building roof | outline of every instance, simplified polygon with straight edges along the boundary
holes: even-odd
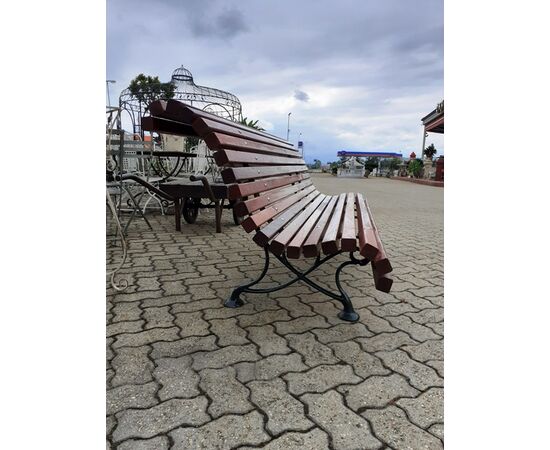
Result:
[[[444,101],[441,101],[434,110],[424,117],[421,120],[424,126],[426,132],[444,133]]]

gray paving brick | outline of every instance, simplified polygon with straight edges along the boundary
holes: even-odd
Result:
[[[317,338],[321,343],[340,342],[344,342],[359,337],[368,337],[374,335],[361,323],[343,323],[328,329],[317,329],[312,331],[317,337]]]
[[[366,408],[379,408],[383,407],[394,400],[403,397],[414,397],[421,392],[410,386],[406,379],[400,375],[394,373],[388,376],[374,376],[367,379],[361,383],[355,386],[341,386],[337,390],[346,396],[347,405],[355,411],[360,412]]]
[[[416,426],[407,420],[405,413],[395,406],[389,406],[382,410],[367,410],[361,414],[371,422],[375,434],[394,448],[406,450],[416,450],[420,449],[427,450],[439,450],[444,448],[441,441],[427,432]]]
[[[334,364],[338,362],[338,360],[334,355],[332,349],[326,345],[319,342],[311,332],[307,332],[302,334],[287,334],[285,337],[289,344],[289,346],[295,350],[303,356],[306,364],[312,367],[322,364]]]
[[[383,446],[381,442],[375,438],[367,421],[362,417],[344,406],[341,395],[333,390],[324,394],[305,394],[300,399],[308,405],[309,414],[318,425],[331,435],[334,449],[340,449],[344,450],[355,449],[379,449]]]
[[[289,390],[292,394],[300,395],[307,392],[322,392],[339,385],[344,384],[355,384],[361,381],[361,378],[357,377],[350,366],[344,365],[321,365],[302,373],[288,373],[282,377],[287,381]]]
[[[290,395],[286,390],[286,385],[279,377],[269,381],[253,381],[248,384],[251,394],[251,401],[260,407],[267,415],[268,419],[266,427],[270,433],[277,435],[285,431],[294,430],[307,430],[313,426],[312,422],[306,418],[303,404]]]
[[[134,348],[130,347],[117,349],[117,356],[112,360],[112,365],[116,373],[110,382],[113,387],[126,384],[144,384],[152,380],[152,371],[154,367],[153,363],[148,357],[149,347],[138,347]]]
[[[443,424],[434,424],[427,430],[431,433],[442,440],[444,439],[444,428]]]
[[[421,311],[407,313],[406,316],[410,317],[414,322],[422,324],[431,323],[437,323],[443,321],[443,308],[436,308],[432,309],[425,309]]]
[[[388,321],[397,328],[406,332],[414,339],[421,342],[432,339],[441,339],[441,336],[439,336],[431,329],[426,326],[414,322],[408,317],[403,315],[396,317],[388,317]]]
[[[402,349],[408,352],[414,359],[418,361],[425,362],[431,360],[443,360],[444,354],[444,344],[443,340],[429,340],[417,345],[407,345],[402,347]]]
[[[142,331],[143,324],[146,323],[142,320],[138,320],[134,321],[122,321],[113,323],[107,326],[107,330],[106,334],[108,337],[118,335],[124,333],[133,333]]]
[[[159,342],[152,344],[153,351],[150,356],[154,359],[169,357],[175,358],[201,351],[209,351],[219,349],[215,342],[215,336],[211,335],[212,336],[198,337],[194,336],[170,342]]]
[[[249,344],[242,346],[230,346],[209,352],[198,352],[193,355],[193,368],[196,370],[201,370],[205,368],[221,368],[243,361],[256,361],[261,358],[258,354],[254,345]]]
[[[253,407],[248,400],[249,390],[236,379],[235,369],[231,367],[220,369],[206,369],[200,372],[201,379],[199,384],[212,401],[208,409],[208,413],[214,418],[227,414],[241,414],[250,411]]]
[[[242,345],[250,343],[246,336],[246,331],[239,326],[236,318],[229,318],[227,319],[214,319],[210,320],[211,326],[210,331],[218,337],[218,344],[221,346],[238,345]]]
[[[287,346],[287,341],[275,333],[273,326],[269,325],[263,325],[265,326],[255,327],[252,326],[247,329],[248,333],[248,338],[259,347],[259,353],[263,356],[268,356],[274,354],[286,354],[291,352],[291,349]]]
[[[164,433],[174,428],[182,425],[193,426],[198,426],[204,424],[210,420],[206,413],[207,399],[204,397],[197,397],[193,399],[172,399],[151,408],[145,410],[129,409],[117,414],[118,424],[113,433],[113,441],[118,442],[130,438],[150,438],[160,433]]]
[[[305,433],[297,432],[288,432],[270,442],[262,448],[265,450],[320,450],[329,449],[329,444],[327,434],[319,429],[314,429]],[[239,450],[252,450],[254,447],[239,447]]]
[[[300,302],[299,297],[295,296],[290,297],[280,297],[276,300],[279,305],[283,308],[287,310],[289,314],[292,318],[296,318],[304,316],[311,316],[315,315],[310,306]]]
[[[175,324],[181,329],[180,336],[183,338],[191,336],[205,336],[210,334],[209,326],[210,328],[210,323],[202,318],[202,312],[194,312],[190,313],[180,313],[176,314]]]
[[[414,423],[423,428],[426,428],[436,423],[443,423],[443,417],[444,395],[442,388],[431,388],[419,395],[418,397],[409,399],[401,399],[396,402],[396,404],[404,409],[407,413],[409,417]]]
[[[130,439],[118,445],[117,450],[169,450],[169,439],[165,436],[159,436],[154,438],[145,440]]]
[[[192,363],[192,359],[189,355],[178,358],[161,358],[156,360],[156,367],[153,373],[154,377],[162,386],[159,392],[159,398],[163,401],[174,397],[185,398],[191,398],[199,395],[200,391],[198,390],[199,376],[191,367]]]
[[[174,326],[174,316],[169,312],[170,308],[169,306],[159,307],[145,308],[144,312],[142,317],[145,319],[146,323],[144,327],[145,329],[158,328],[169,328]]]
[[[259,445],[270,440],[269,435],[263,430],[263,417],[257,410],[244,415],[227,415],[210,422],[199,428],[180,428],[175,430],[170,433],[174,443],[173,450],[203,449],[230,449],[236,446]]]
[[[154,405],[158,403],[155,395],[157,391],[158,387],[153,381],[142,385],[127,385],[116,387],[107,391],[106,399],[107,413],[109,415],[114,414],[128,408],[146,408]]]
[[[356,341],[360,343],[363,349],[368,352],[387,351],[391,351],[408,344],[415,345],[419,343],[411,339],[404,331],[399,331],[395,333],[382,333],[369,337],[356,339]]]
[[[394,332],[398,330],[390,323],[386,320],[372,313],[369,308],[360,308],[356,310],[360,316],[360,321],[367,326],[368,330],[376,334],[386,332]]]
[[[311,330],[315,328],[326,328],[330,326],[330,325],[323,316],[313,316],[311,317],[301,317],[285,322],[275,322],[274,325],[278,333],[283,335],[291,333],[300,333]]]
[[[292,319],[289,314],[285,309],[280,308],[276,310],[269,310],[263,311],[259,313],[247,315],[240,316],[238,320],[242,327],[255,326],[260,326],[271,323],[277,321],[288,320]]]
[[[353,341],[349,341],[347,342],[338,342],[326,344],[334,350],[335,356],[340,360],[345,362],[353,367],[354,372],[360,377],[365,378],[374,375],[383,375],[391,373],[387,369],[383,367],[381,361],[376,357],[363,351],[359,344]]]
[[[144,331],[137,333],[128,333],[117,335],[116,340],[111,346],[115,349],[127,346],[132,347],[136,347],[161,341],[174,341],[180,339],[177,327],[171,328],[158,328]]]
[[[236,365],[237,377],[241,382],[246,383],[252,380],[268,380],[279,376],[284,373],[292,371],[297,372],[307,370],[309,367],[303,364],[301,356],[295,352],[287,355],[272,355],[255,362],[244,362]]]
[[[379,352],[375,354],[382,359],[386,366],[408,378],[411,385],[421,391],[433,386],[443,386],[443,381],[434,369],[411,359],[404,351],[399,350],[395,350],[391,352]]]

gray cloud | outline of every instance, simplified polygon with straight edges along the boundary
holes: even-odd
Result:
[[[309,100],[309,95],[305,92],[301,90],[297,89],[296,89],[294,93],[294,98],[300,101],[304,102],[308,102]]]
[[[214,37],[226,39],[230,39],[241,33],[245,32],[249,29],[244,19],[243,13],[237,9],[229,9],[223,11],[216,16],[212,17],[193,17],[189,20],[190,26],[194,36],[199,37]]]

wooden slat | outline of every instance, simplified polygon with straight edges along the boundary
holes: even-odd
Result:
[[[288,176],[288,175],[261,180],[251,182],[236,184],[229,186],[228,196],[230,200],[235,200],[262,192],[279,187],[284,186],[310,178],[308,173],[301,173]]]
[[[343,193],[338,196],[338,201],[329,223],[328,224],[322,239],[322,249],[325,254],[331,254],[339,252],[339,236],[338,234],[341,227],[342,214],[346,197],[346,194]]]
[[[246,139],[242,137],[238,137],[216,132],[210,132],[203,137],[207,145],[211,150],[226,149],[230,149],[255,153],[266,154],[270,154],[295,158],[301,158],[301,155],[295,150],[278,147],[264,143]]]
[[[191,125],[181,123],[157,117],[148,116],[141,119],[141,124],[142,130],[182,136],[197,136],[197,134]]]
[[[264,209],[250,216],[243,221],[242,225],[245,231],[249,232],[259,227],[277,215],[281,213],[315,190],[315,187],[312,185],[303,190],[300,191],[275,203]]]
[[[271,176],[287,174],[299,173],[307,171],[307,166],[303,165],[304,166],[274,166],[248,167],[226,168],[221,172],[223,180],[226,184],[233,183],[243,180],[249,180],[268,177]]]
[[[365,198],[365,204],[367,213],[373,228],[375,237],[376,239],[377,247],[379,251],[376,255],[372,260],[371,263],[373,267],[376,271],[379,277],[393,271],[393,269],[389,260],[387,257],[382,243],[376,226],[369,206],[367,201]]]
[[[250,153],[242,151],[228,150],[218,150],[213,156],[219,167],[228,164],[266,165],[303,165],[306,163],[300,158],[290,158],[279,156]]]
[[[240,217],[248,215],[275,202],[311,185],[312,183],[310,179],[296,184],[264,192],[261,196],[255,197],[237,204],[234,207],[236,214]]]
[[[336,205],[339,196],[332,196],[329,204],[324,211],[319,220],[310,234],[304,243],[302,249],[304,257],[316,257],[319,253],[319,246],[320,240],[328,223]]]
[[[192,121],[192,126],[198,134],[205,137],[211,133],[216,132],[225,134],[278,147],[289,150],[293,150],[298,153],[293,147],[292,144],[276,139],[272,136],[254,131],[254,130],[249,127],[241,126],[233,122],[227,121],[222,122],[217,120],[213,120],[209,118],[197,117]]]
[[[296,234],[292,240],[288,245],[286,249],[287,257],[296,259],[300,257],[302,246],[304,242],[312,230],[325,209],[333,197],[331,196],[325,196],[322,202]]]
[[[322,195],[317,191],[315,190],[305,197],[278,215],[269,223],[256,233],[253,239],[259,246],[265,246],[274,235],[275,235],[291,220],[305,207],[319,195]]]
[[[373,276],[376,289],[383,292],[388,293],[390,292],[393,283],[393,279],[389,278],[387,274],[381,275],[377,272],[375,268],[373,266]]]
[[[366,204],[362,194],[358,193],[356,196],[356,205],[358,228],[359,251],[362,256],[372,260],[378,253],[377,242],[374,230],[366,210]]]
[[[286,224],[283,230],[273,238],[270,244],[270,250],[276,255],[282,254],[286,247],[301,227],[315,211],[326,197],[324,194],[321,194],[298,215],[291,222]]]
[[[342,226],[341,247],[342,251],[347,251],[352,252],[356,250],[356,245],[357,239],[355,223],[355,208],[354,193],[348,193],[346,197],[346,204],[344,212]]]

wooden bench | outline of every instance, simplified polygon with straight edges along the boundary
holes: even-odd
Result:
[[[215,162],[223,169],[222,178],[229,185],[228,198],[234,202],[234,211],[237,216],[243,216],[242,226],[248,234],[254,232],[253,240],[264,249],[265,261],[262,272],[256,280],[235,288],[224,304],[228,307],[237,307],[244,304],[239,295],[243,293],[268,293],[284,288],[300,280],[343,304],[343,310],[338,315],[341,319],[354,322],[359,319],[347,294],[341,286],[340,275],[343,268],[349,265],[371,265],[376,289],[389,293],[393,281],[388,275],[393,269],[387,257],[366,198],[360,193],[326,195],[318,191],[313,184],[301,155],[285,140],[221,118],[189,106],[176,100],[154,101],[149,107],[150,117],[143,117],[143,129],[154,126],[156,130],[168,133],[201,137],[214,153]],[[335,280],[338,293],[329,290],[308,277],[314,270],[337,255],[349,252],[349,259],[338,266],[335,272]],[[270,253],[292,272],[294,278],[278,286],[260,289],[252,287],[263,279],[268,272]],[[300,257],[314,258],[312,265],[306,270],[299,270],[289,261]]]

